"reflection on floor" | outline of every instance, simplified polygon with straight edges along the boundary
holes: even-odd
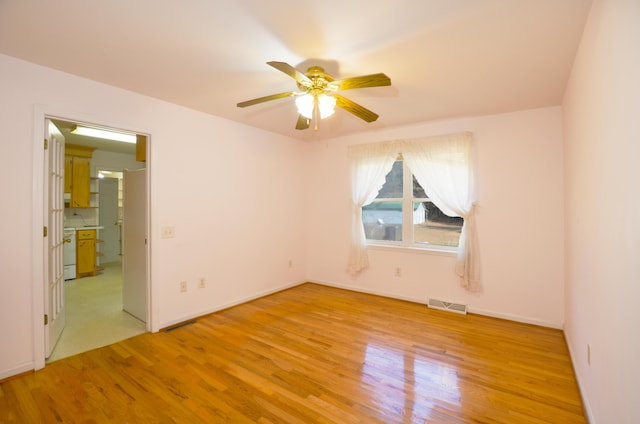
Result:
[[[104,272],[97,276],[65,281],[66,319],[66,326],[51,356],[46,362],[53,361],[117,342],[145,332],[146,328],[145,324],[122,310],[122,283],[121,262],[104,264]]]

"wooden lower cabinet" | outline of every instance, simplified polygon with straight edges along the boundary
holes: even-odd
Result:
[[[95,276],[97,271],[96,260],[96,230],[77,230],[76,233],[77,240],[76,241],[76,266],[77,278],[88,276]]]

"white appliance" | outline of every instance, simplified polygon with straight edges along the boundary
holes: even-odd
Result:
[[[64,280],[76,279],[76,228],[64,228],[64,247],[63,251],[64,265]]]

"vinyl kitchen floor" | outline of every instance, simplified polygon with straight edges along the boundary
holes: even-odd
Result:
[[[49,362],[114,343],[146,332],[146,324],[122,310],[122,283],[121,262],[104,264],[104,272],[94,277],[88,277],[65,281],[66,319],[66,325],[61,336],[51,356],[46,360]]]

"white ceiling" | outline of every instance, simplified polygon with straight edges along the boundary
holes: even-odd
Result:
[[[307,140],[318,139],[445,118],[499,113],[560,104],[589,8],[592,0],[182,0],[118,0],[98,1],[76,0],[0,0],[0,52],[8,55],[281,134]],[[321,64],[337,79],[384,71],[391,79],[392,86],[345,91],[344,96],[380,114],[378,121],[368,124],[343,110],[320,122],[320,129],[294,130],[297,115],[292,97],[240,109],[235,106],[240,101],[296,89],[295,80],[269,66],[266,61],[284,61],[305,72],[308,65]]]

